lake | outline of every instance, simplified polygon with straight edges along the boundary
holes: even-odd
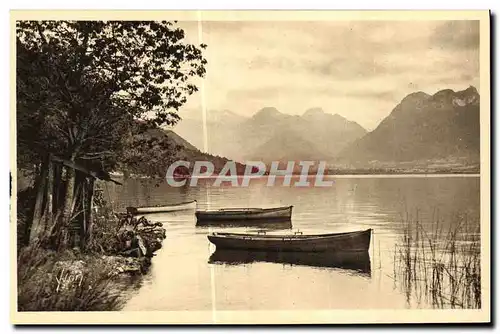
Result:
[[[441,227],[452,228],[460,218],[473,228],[479,226],[480,180],[478,176],[378,176],[374,177],[360,176],[328,177],[335,182],[332,187],[283,187],[278,180],[274,187],[267,187],[264,179],[251,180],[250,187],[213,187],[210,180],[201,180],[197,187],[171,188],[164,182],[141,179],[125,180],[123,186],[107,185],[103,188],[105,200],[110,201],[115,210],[123,210],[127,206],[158,205],[197,200],[199,209],[212,209],[230,207],[265,207],[293,205],[292,225],[271,225],[266,227],[267,233],[291,233],[298,230],[305,234],[347,231],[370,228],[374,230],[368,258],[347,265],[339,264],[327,257],[317,258],[300,257],[284,258],[259,254],[251,254],[238,258],[231,255],[213,255],[215,249],[208,241],[207,234],[213,231],[257,231],[256,227],[197,227],[194,212],[182,212],[149,216],[151,220],[163,222],[168,234],[162,248],[153,259],[153,264],[142,286],[129,299],[123,310],[158,311],[256,310],[375,309],[428,308],[432,305],[408,297],[394,280],[395,244],[400,241],[404,221],[410,217],[432,230],[432,223],[439,220]]]

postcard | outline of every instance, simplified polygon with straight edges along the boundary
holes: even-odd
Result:
[[[18,324],[296,324],[485,323],[491,322],[490,239],[490,12],[484,11],[11,11],[11,141],[11,322]]]

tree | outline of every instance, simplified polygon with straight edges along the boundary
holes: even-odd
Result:
[[[190,79],[204,76],[206,61],[201,53],[205,45],[195,46],[184,41],[184,31],[170,22],[135,21],[18,21],[17,27],[17,118],[19,164],[41,166],[47,153],[57,154],[70,161],[99,161],[107,170],[115,167],[119,149],[123,147],[122,138],[129,125],[137,119],[146,120],[149,125],[175,124],[179,119],[177,111],[197,89]],[[65,175],[65,192],[61,217],[63,223],[68,224],[71,217],[75,184],[75,171],[67,167]],[[34,169],[40,181],[46,172],[39,168]]]

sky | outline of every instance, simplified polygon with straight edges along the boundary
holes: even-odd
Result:
[[[201,111],[203,99],[207,110],[227,110],[249,117],[264,107],[274,107],[283,113],[301,115],[309,108],[318,107],[329,113],[337,113],[350,120],[355,121],[368,130],[373,130],[405,96],[413,92],[422,91],[431,94],[443,89],[463,90],[472,85],[479,89],[479,21],[340,21],[336,22],[246,21],[201,21],[201,36],[198,22],[178,22],[185,31],[187,41],[197,44],[201,41],[208,46],[205,52],[207,73],[202,82],[196,82],[205,94],[199,92],[189,98],[188,103],[182,108],[188,111]]]

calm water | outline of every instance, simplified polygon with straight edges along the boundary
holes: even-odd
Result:
[[[127,180],[123,186],[104,186],[104,198],[112,201],[115,209],[120,210],[127,206],[166,204],[197,199],[199,209],[231,207],[265,207],[293,205],[292,226],[268,226],[268,233],[290,233],[297,230],[307,233],[320,233],[373,228],[374,233],[368,257],[347,266],[338,264],[328,257],[312,258],[305,256],[279,259],[263,254],[252,254],[242,257],[225,254],[213,255],[214,251],[206,236],[210,231],[256,231],[256,227],[196,227],[194,211],[150,216],[152,220],[163,222],[168,234],[163,247],[153,259],[153,265],[143,285],[130,299],[124,310],[158,311],[185,310],[238,310],[390,308],[426,308],[425,304],[408,301],[404,293],[394,282],[394,247],[401,234],[403,215],[418,216],[422,223],[430,223],[438,217],[443,225],[454,225],[458,215],[466,216],[469,225],[479,225],[480,177],[391,177],[387,178],[343,177],[334,179],[334,187],[322,188],[267,187],[264,180],[252,180],[249,188],[212,187],[210,181],[197,187],[171,188],[166,183],[144,180]]]

